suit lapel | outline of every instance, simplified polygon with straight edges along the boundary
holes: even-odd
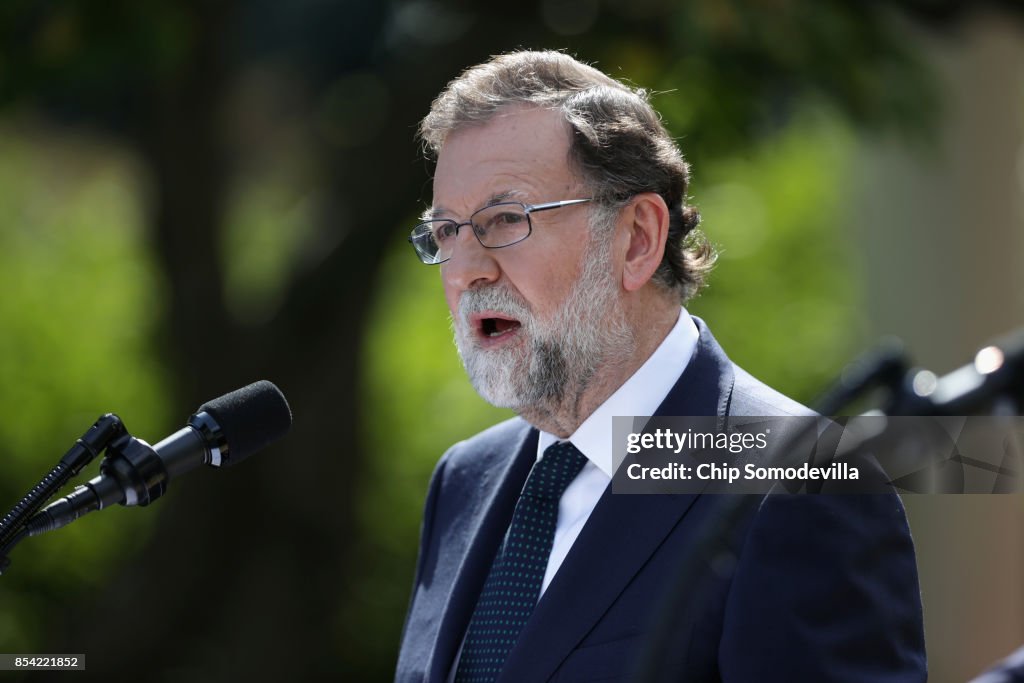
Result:
[[[695,502],[697,495],[614,495],[609,485],[523,631],[503,670],[500,681],[548,680],[558,667],[600,619]],[[658,416],[727,415],[734,378],[732,366],[701,320],[695,318],[700,334],[696,350],[685,371],[656,412]]]
[[[726,416],[729,412],[729,406],[735,379],[732,364],[703,321],[697,317],[692,317],[700,333],[694,354],[681,377],[656,412],[655,416]]]
[[[463,500],[464,510],[449,532],[454,538],[469,539],[469,543],[454,541],[450,547],[463,547],[463,552],[441,620],[429,668],[429,681],[445,681],[464,635],[481,590],[499,546],[509,526],[514,508],[530,470],[536,458],[537,431],[524,423],[521,435],[514,443],[500,444],[497,448],[502,451],[472,456],[480,463],[496,463],[490,466],[482,466],[464,490],[467,497],[476,497],[472,503]]]

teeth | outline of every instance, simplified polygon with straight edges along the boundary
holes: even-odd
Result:
[[[495,330],[495,331],[490,332],[487,336],[492,337],[500,336],[503,332]]]

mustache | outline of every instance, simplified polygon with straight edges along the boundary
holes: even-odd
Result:
[[[469,316],[485,311],[496,311],[514,318],[524,325],[533,319],[529,305],[522,296],[505,287],[497,286],[491,286],[484,288],[470,289],[460,295],[458,306],[458,319],[465,326],[469,326]]]

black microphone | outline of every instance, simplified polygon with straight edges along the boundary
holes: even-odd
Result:
[[[203,464],[217,467],[234,465],[285,435],[291,426],[291,410],[282,392],[272,382],[261,380],[203,404],[189,419],[185,427],[152,446],[125,433],[110,443],[100,468],[101,474],[76,488],[72,493],[52,503],[30,519],[25,528],[30,537],[59,528],[88,513],[114,504],[146,506],[165,492],[169,481]]]

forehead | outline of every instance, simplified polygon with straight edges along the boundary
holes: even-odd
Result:
[[[548,109],[517,107],[503,112],[486,123],[461,129],[449,135],[439,153],[433,184],[433,214],[438,215],[465,215],[497,197],[513,197],[529,202],[551,201],[565,198],[564,194],[578,185],[569,165],[569,127],[559,113]]]

